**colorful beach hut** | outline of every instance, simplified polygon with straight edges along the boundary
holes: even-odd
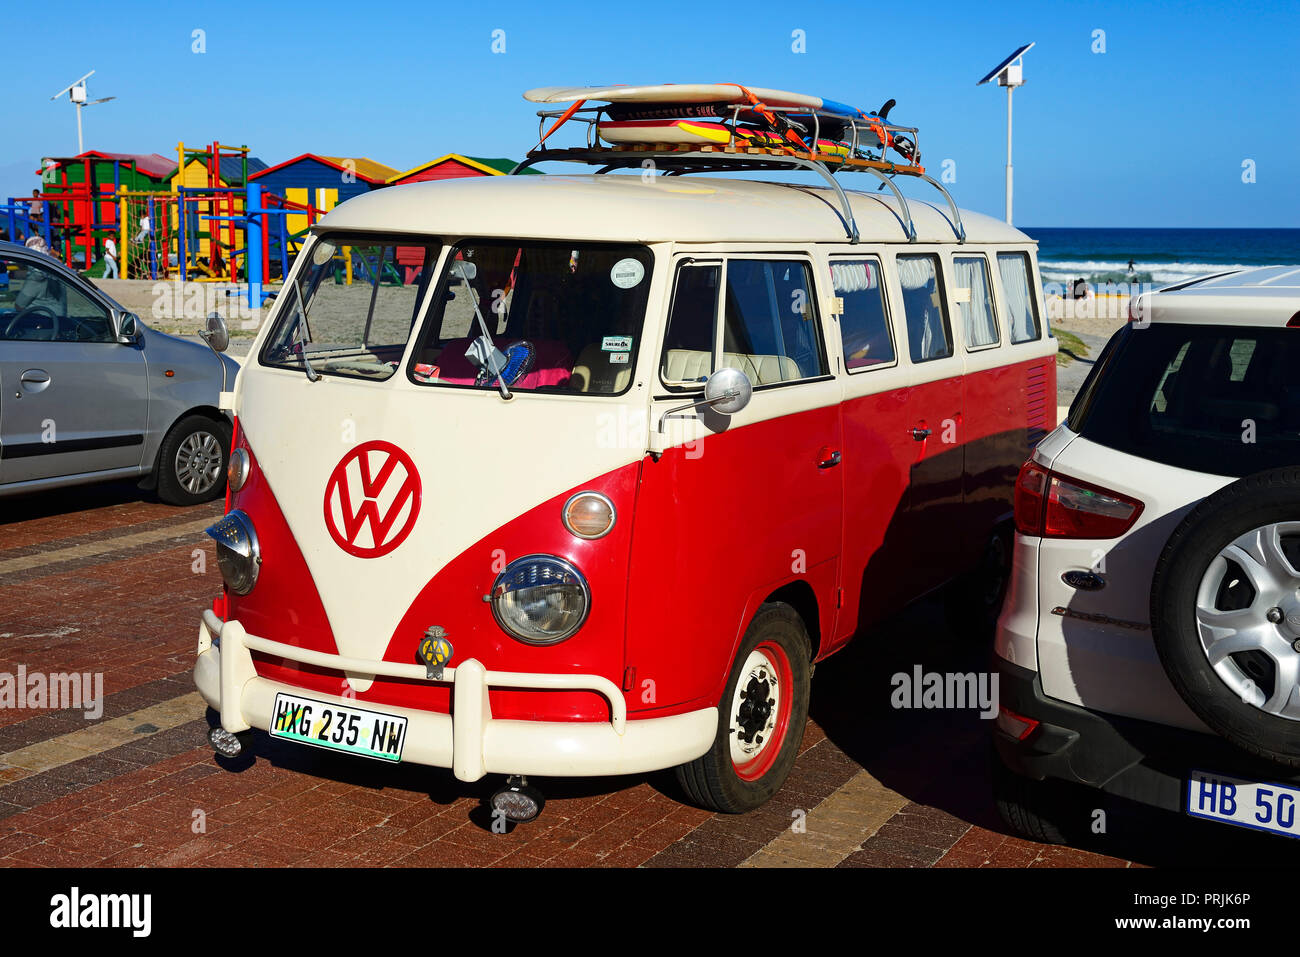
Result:
[[[265,191],[280,195],[291,202],[325,212],[347,199],[384,186],[397,170],[366,157],[348,158],[305,153],[250,175],[249,180],[261,183]],[[294,234],[308,226],[306,215],[289,217],[288,230]]]
[[[493,158],[473,157],[461,154],[450,153],[391,177],[387,181],[390,186],[432,180],[478,176],[507,174],[517,165],[517,161],[506,158]],[[524,175],[533,174],[541,175],[539,171],[530,168],[524,171]]]
[[[389,186],[446,179],[508,174],[518,162],[505,158],[492,158],[472,157],[461,154],[450,153],[391,177],[387,181]],[[399,247],[397,251],[397,262],[406,283],[414,282],[422,262],[423,250],[418,247]],[[524,174],[539,173],[530,168]]]

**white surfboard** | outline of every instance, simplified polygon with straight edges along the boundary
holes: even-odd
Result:
[[[661,84],[644,86],[541,87],[524,92],[524,98],[530,102],[543,103],[563,103],[586,100],[620,103],[640,102],[651,103],[749,103],[748,98],[739,84]],[[815,96],[757,87],[745,87],[766,105],[818,109],[826,107],[831,102]],[[843,104],[832,104],[837,108]]]

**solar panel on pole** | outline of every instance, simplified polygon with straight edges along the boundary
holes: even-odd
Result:
[[[1008,224],[1012,224],[1013,214],[1012,120],[1012,95],[1014,88],[1024,84],[1023,66],[1020,60],[1036,43],[1031,42],[1018,48],[978,81],[978,86],[997,78],[999,85],[1007,88],[1007,151],[1006,174],[1006,204],[1005,219]]]

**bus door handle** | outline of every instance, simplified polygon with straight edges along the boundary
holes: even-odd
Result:
[[[818,469],[826,469],[834,467],[840,464],[842,459],[842,454],[840,450],[829,447],[822,447],[818,454]]]
[[[921,442],[928,438],[932,433],[931,429],[917,426],[919,427],[913,427],[910,431],[913,438],[916,442]]]

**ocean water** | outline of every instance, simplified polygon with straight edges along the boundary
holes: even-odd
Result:
[[[1214,272],[1259,265],[1300,264],[1300,228],[1238,229],[1130,228],[1049,228],[1021,227],[1023,231],[1039,242],[1039,262],[1043,283],[1066,283],[1082,278],[1091,283],[1145,283],[1168,284]],[[1134,260],[1134,273],[1128,272],[1128,260]]]

